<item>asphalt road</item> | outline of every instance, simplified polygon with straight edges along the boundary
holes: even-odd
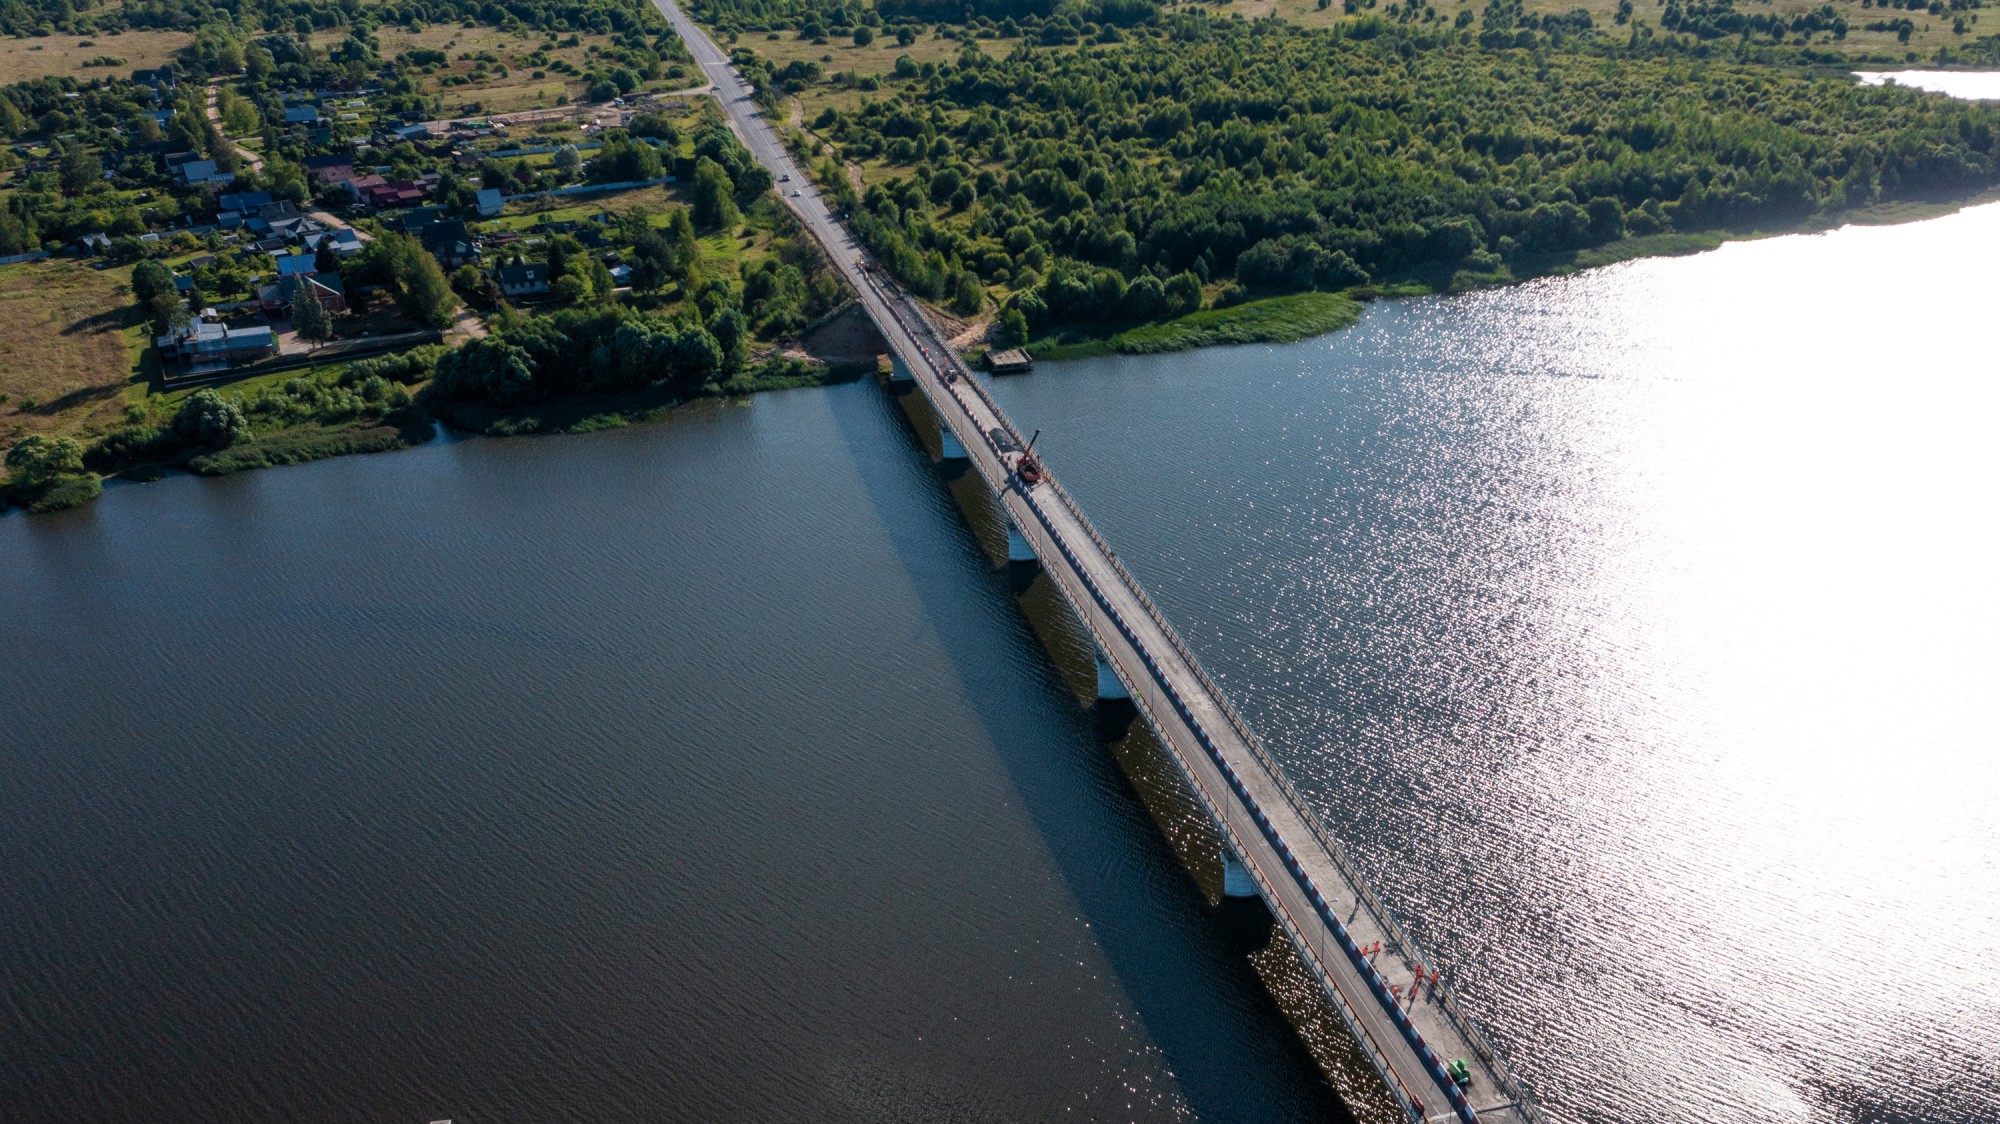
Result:
[[[1335,851],[1277,769],[1229,712],[1225,701],[1081,512],[1053,480],[1028,486],[1013,470],[1013,458],[988,435],[1010,433],[1018,448],[1027,442],[971,377],[922,310],[902,291],[864,267],[866,252],[825,203],[718,46],[669,0],[654,0],[709,78],[733,128],[751,153],[773,173],[782,199],[830,252],[897,355],[921,385],[944,423],[954,429],[975,465],[1088,627],[1138,705],[1175,753],[1189,781],[1202,793],[1217,823],[1262,887],[1263,896],[1396,1096],[1428,1121],[1455,1120],[1442,1081],[1397,1027],[1390,1006],[1370,987],[1370,975],[1399,988],[1401,1009],[1436,1056],[1467,1059],[1476,1077],[1467,1094],[1481,1119],[1498,1124],[1534,1119],[1510,1080],[1477,1048],[1466,1023],[1443,1003],[1443,989],[1416,983],[1426,964]],[[1358,946],[1380,945],[1366,973],[1343,953],[1292,864],[1302,871]],[[1238,780],[1272,829],[1267,835],[1228,777]]]

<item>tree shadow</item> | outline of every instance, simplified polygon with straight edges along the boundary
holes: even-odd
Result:
[[[82,387],[21,412],[44,416],[50,416],[83,405],[96,402],[122,394],[128,384],[122,381],[111,383]]]
[[[67,336],[116,330],[121,330],[129,326],[129,309],[123,306],[81,318],[63,329],[61,334]]]

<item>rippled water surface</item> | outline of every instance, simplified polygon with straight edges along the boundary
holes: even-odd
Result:
[[[1265,991],[1285,986],[1256,925],[1214,912],[1198,817],[1076,701],[1076,641],[996,572],[886,394],[862,383],[688,411],[665,424],[566,439],[457,442],[228,478],[114,488],[86,511],[0,523],[0,1122],[269,1121],[1339,1119],[1325,1081]],[[1997,207],[1920,224],[1750,243],[1478,295],[1377,304],[1355,329],[1303,344],[1049,366],[994,388],[1333,823],[1559,1122],[2000,1121],[2000,651],[1994,574]]]
[[[0,522],[0,1122],[228,1122],[877,1121],[1339,1119],[1339,1105],[1233,939],[1167,846],[880,389],[858,384],[688,412],[666,424],[574,438],[456,442],[229,478],[113,488],[91,509]]]
[[[993,387],[1023,427],[1040,427],[1048,459],[1346,839],[1559,1121],[1991,1121],[2000,1115],[2000,599],[1994,583],[2000,357],[1993,330],[2000,206],[1920,224],[1735,244],[1694,258],[1640,262],[1498,292],[1376,305],[1354,330],[1297,345],[1055,364]]]

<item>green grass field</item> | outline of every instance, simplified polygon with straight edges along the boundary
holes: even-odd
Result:
[[[1222,309],[1207,309],[1162,323],[1142,325],[1107,337],[1060,334],[1032,342],[1028,347],[1037,359],[1051,361],[1109,354],[1152,354],[1229,344],[1294,342],[1351,326],[1360,316],[1363,304],[1344,295],[1321,292],[1306,292],[1258,300]]]

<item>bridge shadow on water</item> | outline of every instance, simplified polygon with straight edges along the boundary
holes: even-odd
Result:
[[[879,520],[1006,772],[1119,983],[1195,1115],[1203,1121],[1354,1120],[1305,1041],[1289,1024],[1259,968],[1276,950],[1291,955],[1260,900],[1222,901],[1215,833],[1159,743],[1127,704],[1099,708],[1081,700],[1095,689],[1089,639],[1047,580],[1004,564],[1004,517],[976,471],[933,463],[936,424],[920,393],[830,392],[826,397]],[[1021,608],[1010,627],[987,599],[1013,595]]]

